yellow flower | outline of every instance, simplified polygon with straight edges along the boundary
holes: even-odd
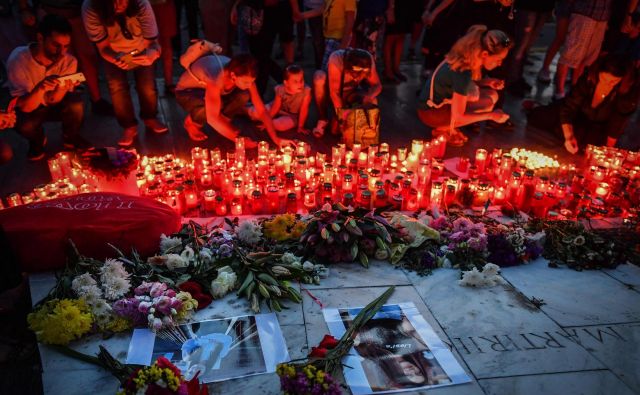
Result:
[[[59,300],[55,299],[46,303],[38,310],[27,317],[30,328],[36,333],[38,340],[44,343],[66,345],[71,341],[80,337],[91,329],[93,321],[90,311],[86,304],[80,299],[71,300],[67,299]]]

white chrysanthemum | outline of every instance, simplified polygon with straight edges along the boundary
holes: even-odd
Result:
[[[302,266],[303,270],[309,272],[313,271],[315,267],[315,265],[311,262],[309,261],[305,261]]]
[[[83,298],[88,305],[93,306],[98,301],[102,299],[102,291],[95,285],[91,285],[93,286],[88,286],[80,288],[76,293],[77,293],[79,297]]]
[[[105,275],[123,277],[127,278],[131,276],[126,270],[122,262],[116,259],[107,258],[104,264],[100,270],[101,274]]]
[[[80,295],[80,291],[82,288],[96,286],[97,284],[96,280],[88,273],[85,273],[81,275],[76,277],[72,282],[72,289],[76,294]]]
[[[195,253],[193,249],[189,246],[187,246],[180,255],[184,260],[188,262],[193,261],[195,257]]]
[[[222,272],[218,271],[218,277],[212,281],[211,286],[211,293],[213,297],[217,299],[221,298],[234,288],[237,280],[237,275],[233,272],[222,271]]]
[[[177,268],[182,268],[187,266],[188,264],[180,255],[176,254],[169,254],[165,256],[167,257],[166,266],[169,270],[174,270]]]
[[[487,263],[483,268],[482,273],[483,275],[488,276],[493,276],[497,275],[500,269],[501,268],[497,265],[492,263]]]
[[[103,283],[104,292],[107,299],[111,300],[115,300],[120,298],[129,292],[131,286],[129,281],[127,278],[117,277],[112,277],[108,281]]]
[[[179,253],[181,249],[182,242],[180,238],[169,237],[164,234],[161,234],[160,249],[161,253],[164,253],[169,250],[173,253]]]
[[[475,266],[472,270],[463,272],[462,278],[459,282],[459,284],[464,286],[479,287],[484,285],[484,277],[481,272],[479,272]]]
[[[112,310],[109,304],[103,299],[99,299],[92,306],[91,305],[93,314],[97,316],[100,315],[106,315],[110,314]]]
[[[262,236],[261,226],[257,222],[253,220],[247,220],[240,223],[236,230],[236,234],[239,240],[249,245],[253,245],[259,242]]]
[[[297,256],[292,253],[288,252],[286,252],[282,255],[281,260],[282,264],[290,265],[295,266],[301,262],[300,257]]]

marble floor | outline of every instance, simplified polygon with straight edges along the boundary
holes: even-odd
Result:
[[[328,332],[320,304],[331,308],[363,306],[379,295],[390,285],[397,286],[388,303],[412,302],[472,379],[471,383],[431,389],[428,394],[496,394],[628,395],[640,393],[640,292],[636,287],[640,281],[640,267],[623,265],[614,270],[579,272],[564,268],[550,269],[543,258],[526,265],[502,269],[504,284],[490,288],[478,289],[458,286],[459,270],[439,269],[425,278],[376,260],[368,270],[357,264],[331,265],[329,278],[314,286],[304,286],[302,304],[287,303],[288,308],[277,314],[292,360],[305,356]],[[43,369],[43,389],[46,394],[84,394],[90,385],[96,395],[114,393],[119,385],[108,373],[64,356],[45,346],[39,345]],[[243,393],[278,394],[279,382],[275,373],[209,384],[211,394],[238,394]],[[249,313],[248,302],[232,293],[196,315],[195,320],[220,318]],[[99,344],[105,345],[113,355],[125,361],[131,333],[125,333],[105,340],[95,336],[74,344],[73,348],[85,353],[95,353]],[[35,275],[30,278],[32,300],[39,300],[53,284],[51,275]]]

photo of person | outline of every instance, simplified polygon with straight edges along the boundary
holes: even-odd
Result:
[[[366,379],[370,393],[395,392],[420,389],[438,385],[451,384],[452,380],[437,360],[425,341],[400,305],[388,305],[382,307],[378,313],[357,332],[354,341],[354,348],[357,354],[357,360],[363,370],[359,376]],[[361,309],[337,309],[346,331]]]
[[[199,380],[204,383],[220,381],[235,377],[240,377],[267,372],[267,368],[255,316],[244,316],[231,318],[198,322],[179,326],[170,331],[164,331],[157,333],[152,356],[152,361],[163,355],[173,362],[183,373],[187,379],[191,379],[200,371]]]

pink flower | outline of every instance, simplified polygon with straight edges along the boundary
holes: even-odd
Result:
[[[140,302],[140,303],[138,306],[138,311],[146,315],[149,314],[149,310],[152,305],[152,303],[150,302]]]
[[[170,298],[166,296],[161,296],[157,301],[155,306],[157,310],[163,314],[168,315],[171,313],[171,298]]]
[[[155,298],[156,297],[162,296],[167,289],[167,285],[163,283],[162,283],[157,282],[153,283],[149,292],[150,296]]]
[[[141,296],[140,295],[148,294],[153,284],[153,283],[144,282],[134,290],[135,295]]]
[[[164,292],[164,295],[170,297],[170,298],[174,298],[176,296],[176,292],[172,289],[168,289],[168,290]]]

